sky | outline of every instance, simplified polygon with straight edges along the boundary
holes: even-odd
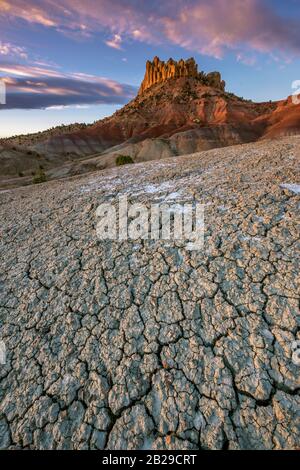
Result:
[[[218,70],[226,82],[226,89],[240,96],[258,101],[276,100],[285,98],[293,93],[292,83],[300,78],[300,0],[97,0],[0,0],[0,137],[39,131],[58,125],[79,122],[89,123],[111,114],[133,98],[144,76],[146,60],[151,60],[157,55],[163,60],[194,57],[200,69],[206,72]],[[5,105],[2,91],[5,86],[6,92]]]

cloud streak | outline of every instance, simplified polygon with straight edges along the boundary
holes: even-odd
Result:
[[[264,0],[230,0],[230,9],[228,0],[213,0],[209,2],[197,1],[199,2],[187,1],[175,18],[164,17],[163,21],[166,35],[173,43],[189,49],[194,48],[203,53],[220,58],[229,50],[240,51],[246,49],[262,53],[270,53],[280,51],[284,54],[300,55],[300,30],[297,22],[290,18],[282,18],[269,8]]]
[[[109,47],[120,50],[122,49],[121,45],[122,43],[122,39],[120,35],[119,34],[115,34],[113,38],[109,40],[105,41],[105,44]]]
[[[175,2],[171,0],[155,0],[142,2],[137,0],[88,0],[84,2],[77,0],[61,0],[59,3],[53,0],[0,0],[0,13],[3,22],[8,17],[22,20],[32,24],[35,23],[48,28],[54,28],[67,34],[73,32],[86,36],[102,31],[109,32],[113,37],[105,42],[110,47],[121,49],[121,43],[130,40],[156,44],[174,44],[193,51],[221,58],[228,51],[235,51],[237,56],[246,50],[263,53],[272,54],[279,51],[283,56],[292,55],[300,56],[300,28],[296,19],[289,17],[282,18],[268,0],[179,0]]]
[[[27,59],[27,53],[24,47],[17,46],[10,43],[7,43],[0,41],[0,58],[4,56],[17,57],[23,59]]]
[[[136,93],[136,89],[128,85],[121,84],[115,81],[100,77],[79,73],[69,74],[65,74],[49,69],[43,69],[39,67],[34,67],[24,66],[7,63],[0,65],[0,72],[6,85],[7,92],[6,105],[0,106],[0,109],[40,109],[69,106],[79,106],[97,104],[123,104],[130,100]]]

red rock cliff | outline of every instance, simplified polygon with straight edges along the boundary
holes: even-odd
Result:
[[[186,60],[181,59],[177,62],[171,58],[166,62],[162,61],[156,56],[153,61],[147,61],[145,76],[140,88],[139,93],[140,94],[155,84],[163,82],[171,78],[189,77],[198,79],[203,81],[203,83],[214,87],[220,89],[224,90],[225,86],[225,82],[221,80],[221,75],[217,72],[213,72],[206,75],[202,72],[198,73],[198,66],[193,58]]]

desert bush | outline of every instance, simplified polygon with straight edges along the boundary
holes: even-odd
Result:
[[[34,174],[33,180],[33,184],[37,184],[42,183],[47,181],[47,178],[45,173],[43,169],[39,168]]]
[[[131,156],[125,155],[119,155],[116,159],[116,165],[119,166],[125,165],[128,164],[133,164],[134,162]]]

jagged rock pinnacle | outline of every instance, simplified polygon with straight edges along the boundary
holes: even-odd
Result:
[[[193,58],[185,60],[182,59],[177,62],[171,58],[166,62],[162,61],[156,56],[152,62],[147,60],[145,76],[140,88],[139,95],[152,86],[165,81],[171,78],[178,78],[182,77],[197,78],[201,80],[206,84],[216,88],[224,90],[225,86],[225,82],[222,80],[219,72],[213,72],[206,75],[202,72],[198,73],[198,66]]]

